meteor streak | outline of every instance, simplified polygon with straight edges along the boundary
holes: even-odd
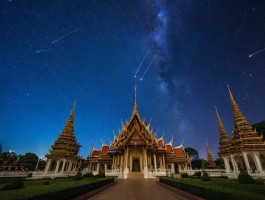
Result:
[[[45,50],[47,49],[41,49],[43,50],[38,50],[34,52],[37,54],[39,53],[51,51],[53,49],[49,49]]]
[[[151,62],[145,71],[143,75],[140,79],[140,81],[142,81],[146,73],[150,67],[157,56],[155,55]]]
[[[78,29],[76,29],[62,36],[51,42],[52,44],[53,42],[53,44],[66,37],[72,34],[73,34],[73,33],[78,31]]]
[[[135,79],[137,75],[137,74],[139,71],[144,61],[152,48],[154,44],[154,42],[150,48],[149,48],[141,62],[135,74]]]
[[[249,58],[265,50],[265,48],[264,48],[260,50],[255,52],[254,53],[249,55]]]

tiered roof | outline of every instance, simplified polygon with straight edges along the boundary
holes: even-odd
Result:
[[[108,154],[114,154],[122,152],[126,149],[126,146],[138,146],[136,145],[146,146],[147,151],[158,152],[165,154],[165,158],[166,162],[173,161],[188,163],[189,161],[186,155],[182,144],[177,147],[172,147],[173,138],[169,143],[165,144],[164,139],[164,135],[157,140],[156,132],[153,132],[153,130],[150,130],[150,126],[151,122],[146,125],[145,120],[142,120],[138,111],[138,108],[136,100],[136,92],[135,94],[135,98],[133,111],[130,120],[125,123],[121,122],[123,130],[119,131],[118,137],[114,132],[114,138],[108,149]],[[97,158],[93,156],[93,149],[88,159]],[[99,154],[99,161],[103,154],[103,150],[101,150]]]
[[[51,147],[52,148],[48,154],[45,156],[48,158],[78,158],[77,153],[78,153],[81,146],[77,143],[76,138],[74,132],[74,120],[75,102],[69,117],[61,133],[57,139]]]

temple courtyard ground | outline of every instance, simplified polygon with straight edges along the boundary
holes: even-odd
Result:
[[[95,195],[91,197],[91,192],[74,199],[77,200],[83,200],[87,199],[98,200],[124,200],[122,199],[131,200],[145,200],[149,199],[154,200],[159,200],[163,199],[170,200],[203,200],[199,197],[178,189],[166,185],[162,183],[157,182],[156,179],[127,179],[125,180],[119,179],[116,184],[113,185],[102,191],[98,191]]]

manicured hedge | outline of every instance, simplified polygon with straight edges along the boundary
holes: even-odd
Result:
[[[260,200],[265,199],[260,197],[252,195],[242,194],[238,192],[233,191],[228,191],[223,188],[216,188],[204,187],[202,182],[202,186],[193,185],[181,182],[178,182],[177,179],[164,178],[160,178],[160,182],[164,183],[169,185],[191,193],[202,197],[206,199],[217,200],[222,200],[226,199],[233,200],[243,200],[241,199],[248,200]]]
[[[100,181],[88,184],[89,185],[84,185],[76,187],[66,189],[54,192],[44,194],[32,197],[27,199],[34,200],[48,200],[46,199],[52,200],[52,199],[56,200],[58,199],[63,200],[70,199],[76,197],[85,193],[101,187],[111,183],[114,182],[114,178],[111,179],[107,179]]]

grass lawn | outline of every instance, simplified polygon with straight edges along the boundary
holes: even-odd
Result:
[[[211,181],[203,181],[199,178],[182,178],[178,179],[170,178],[166,177],[168,178],[161,178],[167,180],[172,180],[178,183],[183,183],[182,188],[179,188],[185,190],[185,184],[193,186],[196,186],[196,190],[200,190],[200,188],[206,189],[204,193],[207,193],[207,191],[215,191],[219,194],[220,198],[221,199],[222,199],[222,195],[225,195],[225,193],[230,193],[235,194],[236,197],[238,195],[246,197],[243,199],[265,199],[265,185],[247,184],[239,184],[236,180],[232,180],[220,178],[214,178],[213,177]],[[190,187],[190,191],[192,194],[192,187]]]
[[[24,199],[28,199],[36,197],[42,195],[41,199],[45,199],[45,194],[50,193],[62,192],[63,193],[70,192],[71,189],[76,188],[77,191],[81,186],[82,190],[85,190],[85,187],[95,183],[100,182],[107,180],[114,179],[109,177],[107,178],[88,178],[80,180],[73,180],[73,178],[56,179],[50,180],[44,179],[46,180],[24,180],[24,187],[25,188],[6,191],[0,191],[0,199],[3,200],[9,200],[13,199],[15,200]],[[7,184],[5,183],[0,183],[0,190]],[[87,190],[88,192],[89,190],[89,186]]]

